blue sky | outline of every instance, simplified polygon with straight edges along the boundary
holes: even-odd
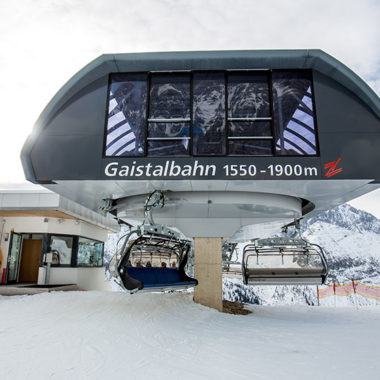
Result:
[[[278,49],[319,48],[332,55],[352,69],[380,95],[380,2],[375,0],[318,0],[293,0],[289,2],[278,0],[257,1],[253,0],[163,0],[90,0],[21,0],[14,2],[0,0],[0,102],[3,113],[2,118],[0,159],[1,165],[0,182],[21,182],[24,178],[18,155],[26,136],[31,133],[35,121],[44,107],[64,83],[91,60],[104,53],[155,51],[244,49]],[[377,212],[373,201],[380,205],[380,192],[369,201],[373,212],[380,217],[380,206]]]

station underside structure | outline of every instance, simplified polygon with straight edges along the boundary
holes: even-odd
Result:
[[[157,208],[154,213],[155,223],[174,226],[191,238],[230,238],[243,226],[262,223],[278,227],[303,217],[311,216],[379,188],[380,172],[376,163],[380,162],[380,101],[376,94],[358,77],[341,63],[319,50],[269,51],[223,51],[103,55],[86,66],[61,89],[44,110],[22,151],[22,161],[27,178],[97,212],[110,213],[120,220],[143,220],[146,209],[146,197],[158,190],[165,195],[165,207]],[[205,269],[219,265],[204,264]]]

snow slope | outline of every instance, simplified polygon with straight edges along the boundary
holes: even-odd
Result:
[[[0,297],[0,342],[1,378],[6,380],[29,379],[205,379],[358,379],[378,379],[380,371],[378,352],[380,337],[380,308],[335,308],[296,306],[274,307],[250,306],[254,314],[239,316],[220,313],[192,302],[192,294],[181,293],[132,295],[116,292],[57,292],[30,296]]]

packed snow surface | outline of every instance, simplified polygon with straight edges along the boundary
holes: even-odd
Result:
[[[148,294],[129,294],[117,292],[56,292],[30,296],[0,297],[0,351],[2,379],[226,379],[379,379],[380,363],[378,359],[378,350],[380,339],[380,307],[344,308],[301,306],[248,306],[254,313],[243,316],[225,314],[194,303],[190,293]]]

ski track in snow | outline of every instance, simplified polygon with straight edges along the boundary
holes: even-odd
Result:
[[[254,313],[247,316],[237,316],[221,313],[194,303],[191,294],[180,293],[131,295],[118,292],[56,292],[32,296],[0,297],[0,351],[2,379],[195,379],[358,379],[379,379],[378,343],[380,339],[380,307],[367,307],[358,309],[297,306],[249,306]]]

